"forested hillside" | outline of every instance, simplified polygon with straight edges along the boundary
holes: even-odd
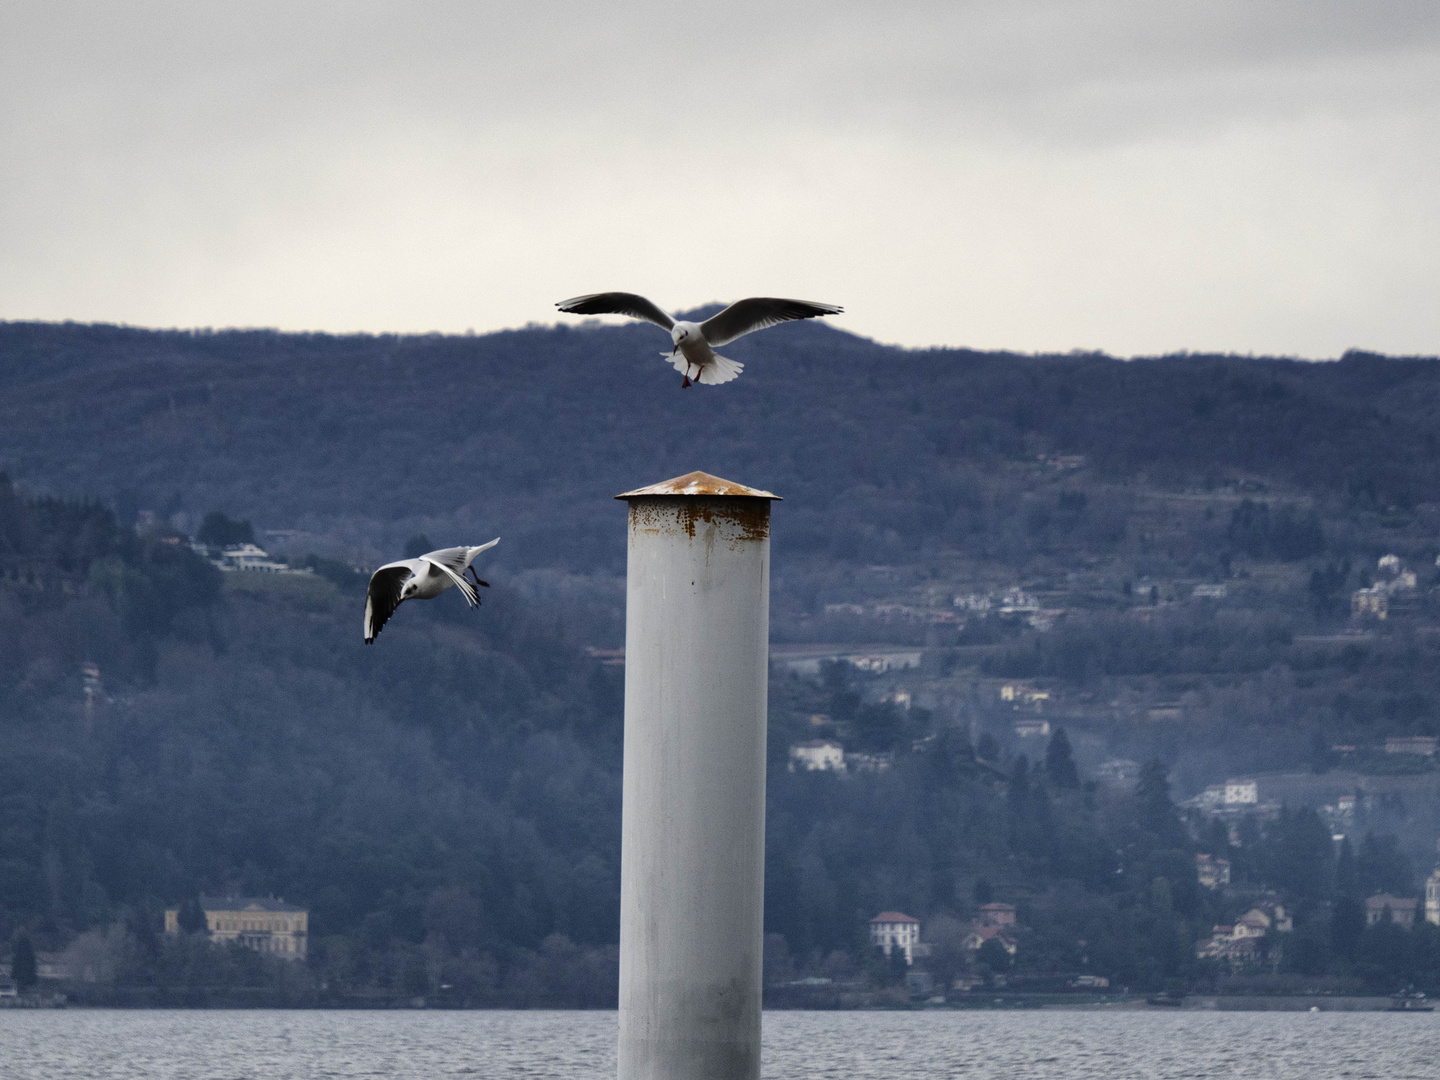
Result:
[[[1089,970],[1144,988],[1211,978],[1192,942],[1272,891],[1298,912],[1289,969],[1382,985],[1397,971],[1440,980],[1424,930],[1399,942],[1352,928],[1356,900],[1378,889],[1414,896],[1440,832],[1430,761],[1380,750],[1386,736],[1440,734],[1437,364],[1353,354],[1333,364],[1194,355],[1140,360],[890,349],[817,325],[782,326],[728,350],[748,367],[734,385],[681,391],[652,328],[537,328],[466,338],[160,332],[108,327],[0,324],[0,335],[0,828],[0,943],[25,934],[50,951],[81,947],[109,956],[111,992],[179,1002],[246,985],[291,1002],[445,995],[476,1004],[602,1004],[612,1000],[617,927],[622,669],[588,651],[620,645],[625,516],[614,493],[698,468],[775,491],[775,642],[913,645],[921,667],[884,673],[840,663],[772,676],[767,922],[770,976],[892,981],[865,948],[865,920],[887,907],[911,911],[943,936],[990,896],[1019,904],[1026,929],[1013,964],[1031,973]],[[304,976],[155,934],[159,910],[204,892],[279,894],[312,910],[312,958]],[[1304,799],[1232,838],[1182,816],[1174,802],[1234,773],[1275,771],[1351,789],[1388,770],[1404,789],[1361,803],[1342,850]],[[503,537],[484,573],[495,584],[476,613],[452,596],[403,607],[373,648],[359,640],[364,580],[421,532],[440,544]],[[220,573],[187,546],[207,513],[251,521],[257,540],[318,574]],[[786,772],[791,743],[829,737],[887,767],[844,777]],[[1193,856],[1202,850],[1231,859],[1238,892],[1200,890]],[[1387,620],[1351,618],[1351,591],[1393,584]],[[1138,786],[1094,781],[1102,761],[1147,761]],[[1050,735],[1021,735],[1020,720],[1045,721]]]
[[[417,531],[505,532],[507,566],[557,566],[585,574],[621,568],[623,529],[611,495],[698,468],[782,494],[775,542],[787,557],[862,563],[906,561],[950,549],[1015,557],[1014,541],[1040,547],[1005,468],[1046,454],[1079,455],[1101,479],[1213,490],[1249,480],[1345,500],[1354,507],[1407,514],[1430,498],[1440,474],[1440,366],[1352,353],[1336,364],[1185,355],[1124,363],[1099,355],[1034,357],[960,350],[909,351],[878,345],[819,324],[785,325],[733,345],[746,374],[731,386],[682,392],[658,354],[664,339],[652,326],[527,329],[474,337],[344,337],[239,331],[193,333],[11,323],[0,325],[0,463],[24,485],[111,499],[125,518],[141,507],[192,518],[222,506],[266,529],[307,529],[322,539],[383,552]],[[1115,542],[1101,525],[1080,538],[1090,547]]]

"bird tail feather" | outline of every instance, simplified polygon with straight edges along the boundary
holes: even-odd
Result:
[[[744,364],[716,354],[713,361],[699,368],[699,373],[693,380],[706,385],[717,385],[731,381],[738,377],[743,370]],[[688,375],[698,367],[693,362],[689,362],[682,353],[661,352],[661,355],[679,372]]]
[[[743,363],[734,361],[728,358],[716,354],[712,363],[706,365],[701,371],[698,381],[706,385],[719,385],[733,380],[740,375],[744,367]]]

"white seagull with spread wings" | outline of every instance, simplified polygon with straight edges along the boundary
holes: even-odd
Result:
[[[364,638],[366,645],[371,643],[402,601],[413,598],[428,599],[438,596],[453,585],[459,588],[471,608],[478,607],[480,603],[477,586],[489,587],[487,582],[480,579],[470,564],[478,555],[500,543],[498,537],[488,543],[477,547],[460,546],[433,551],[415,558],[389,563],[376,570],[369,583],[365,613]],[[474,578],[474,583],[463,576],[468,567]]]
[[[738,301],[701,323],[675,320],[651,301],[637,294],[609,292],[576,297],[556,304],[561,311],[578,314],[620,314],[651,322],[671,333],[673,346],[669,356],[674,367],[684,375],[681,387],[689,387],[691,368],[697,371],[694,381],[708,385],[722,384],[737,378],[744,365],[716,354],[713,350],[752,332],[784,322],[843,313],[839,306],[782,298],[752,297]]]

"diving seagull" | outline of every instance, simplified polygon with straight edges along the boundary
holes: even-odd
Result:
[[[682,387],[691,386],[691,368],[697,372],[694,381],[708,385],[718,385],[738,378],[744,366],[712,351],[752,332],[784,322],[842,313],[839,306],[790,299],[755,297],[739,300],[702,323],[675,320],[651,301],[639,295],[621,292],[607,292],[576,297],[556,304],[561,311],[578,314],[620,314],[651,322],[671,333],[673,346],[668,356],[676,370],[683,373]]]
[[[459,588],[471,609],[480,605],[477,586],[489,587],[488,583],[480,579],[470,564],[478,555],[499,543],[498,537],[479,547],[460,546],[433,551],[415,558],[388,563],[376,570],[369,581],[364,622],[364,641],[370,645],[401,602],[413,598],[428,599],[436,597],[454,585]],[[463,576],[467,568],[474,577],[474,583]]]

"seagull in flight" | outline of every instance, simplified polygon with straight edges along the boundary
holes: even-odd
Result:
[[[784,322],[842,313],[840,306],[791,299],[752,297],[738,301],[701,323],[677,321],[649,300],[634,293],[608,292],[581,296],[557,303],[560,311],[578,314],[620,314],[651,322],[671,333],[673,346],[668,356],[675,369],[683,374],[682,388],[691,386],[691,368],[697,372],[693,381],[709,385],[718,385],[738,378],[744,366],[712,351],[752,332]]]
[[[479,579],[471,563],[478,555],[500,543],[498,537],[483,545],[475,547],[462,546],[436,550],[415,558],[393,562],[382,566],[374,572],[368,586],[364,625],[364,641],[370,645],[401,602],[413,598],[428,599],[436,597],[454,585],[458,587],[472,609],[480,605],[477,586],[489,587],[488,583]],[[468,568],[475,583],[463,576]]]

